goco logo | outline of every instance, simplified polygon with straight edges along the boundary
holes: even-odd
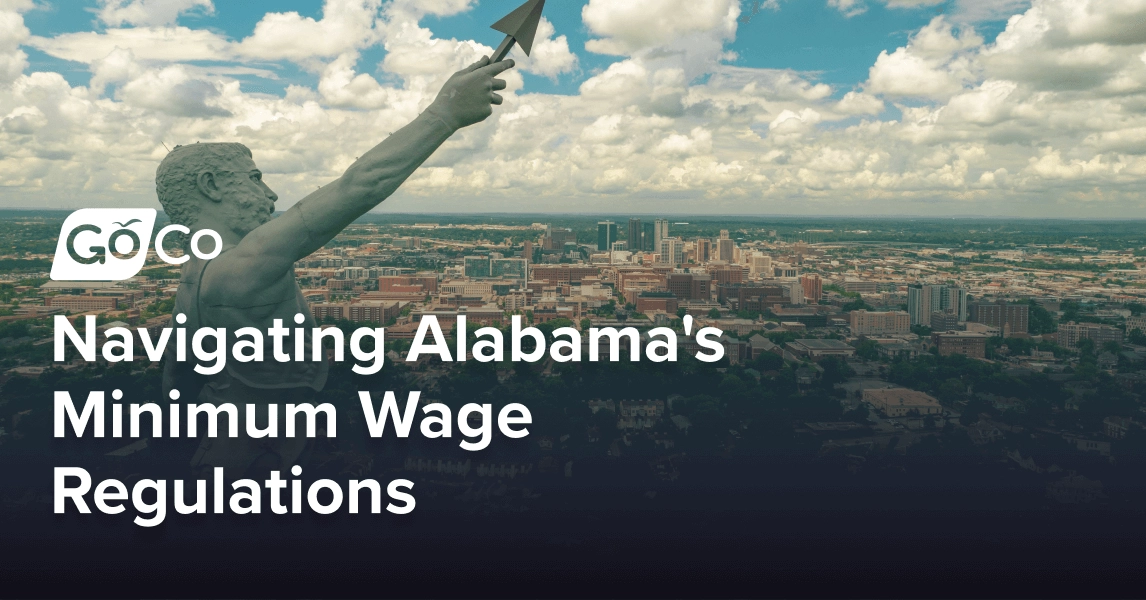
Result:
[[[50,276],[53,281],[120,281],[136,276],[145,264],[157,213],[156,209],[82,209],[69,215],[62,226]],[[206,260],[214,258],[221,252],[222,241],[218,233],[210,230],[199,230],[192,237],[191,250],[196,257]],[[172,257],[166,252],[162,243],[169,233],[189,233],[189,228],[173,223],[161,229],[155,236],[155,251],[158,258],[165,263],[179,265],[189,260],[190,256]],[[213,250],[208,254],[198,250],[203,236],[214,239]]]

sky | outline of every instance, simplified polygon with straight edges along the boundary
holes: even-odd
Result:
[[[531,57],[513,51],[519,67],[506,73],[506,100],[485,123],[458,132],[378,210],[384,212],[552,213],[702,215],[1003,216],[1048,218],[1146,218],[1146,0],[548,0]],[[489,53],[503,37],[488,27],[522,0],[277,0],[272,3],[223,0],[0,0],[0,208],[156,207],[154,171],[170,147],[201,141],[235,141],[247,144],[283,210],[339,175],[359,156],[426,108],[449,75]]]

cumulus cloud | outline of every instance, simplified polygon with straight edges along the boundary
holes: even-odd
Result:
[[[862,14],[867,11],[867,5],[861,0],[828,0],[828,6],[835,8],[841,12],[844,16],[848,18]]]
[[[578,62],[577,56],[570,51],[566,35],[557,35],[554,26],[544,16],[539,23],[531,55],[527,57],[515,47],[515,51],[510,54],[522,70],[554,79],[559,75],[571,72],[576,69]]]
[[[232,43],[220,35],[208,30],[174,26],[170,27],[140,27],[109,29],[103,32],[79,32],[62,34],[51,38],[33,37],[29,40],[31,46],[52,56],[66,60],[87,64],[92,64],[105,58],[118,49],[131,51],[137,59],[160,62],[209,61],[228,60],[232,58]]]
[[[872,115],[877,114],[884,110],[885,106],[884,102],[872,95],[860,92],[853,91],[849,91],[835,104],[835,109],[843,114],[850,115]]]
[[[768,124],[769,136],[772,141],[778,145],[791,144],[799,141],[815,131],[815,127],[822,119],[822,115],[814,109],[806,108],[798,112],[786,108]]]
[[[426,15],[447,16],[458,14],[466,11],[476,4],[476,0],[393,0],[390,4],[392,11],[409,15],[415,18],[419,18]]]
[[[996,40],[985,42],[959,14],[937,18],[910,35],[907,44],[874,57],[867,80],[852,86],[828,86],[814,73],[731,65],[725,46],[735,38],[739,5],[731,0],[589,0],[582,13],[593,51],[615,55],[598,71],[582,75],[565,35],[543,20],[532,56],[507,73],[506,103],[487,122],[457,134],[386,204],[398,210],[539,210],[706,212],[1005,212],[1015,205],[1040,216],[1091,202],[1083,214],[1146,214],[1140,195],[1146,173],[1146,41],[1140,38],[1142,0],[1037,0],[1010,19]],[[0,181],[7,206],[43,205],[46,199],[68,198],[88,206],[154,204],[154,168],[171,144],[231,140],[249,145],[285,207],[336,176],[366,150],[412,119],[428,104],[449,74],[493,50],[480,41],[439,37],[427,15],[450,16],[473,8],[472,0],[327,0],[318,19],[287,12],[268,13],[248,34],[233,38],[177,20],[181,10],[204,11],[209,3],[106,2],[104,8],[149,7],[151,16],[109,18],[105,30],[32,37],[22,18],[32,3],[0,0]],[[274,63],[295,62],[316,79],[277,95],[248,91],[237,74],[271,77]],[[92,72],[89,84],[72,86],[58,73],[29,71],[24,46],[82,63]],[[575,73],[584,80],[572,95],[541,94],[527,89],[521,72],[559,79]],[[360,64],[375,46],[386,51],[379,65]],[[886,5],[905,9],[930,3],[900,0]],[[956,6],[970,11],[974,0],[961,0]]]
[[[208,29],[193,29],[173,24],[177,6],[212,6],[207,0],[151,1],[136,0],[131,3],[111,2],[100,12],[126,16],[114,18],[100,16],[113,25],[130,24],[141,26],[109,29],[102,32],[80,32],[64,34],[49,38],[37,37],[32,39],[32,45],[43,52],[62,59],[90,64],[106,57],[117,49],[130,50],[137,60],[163,62],[261,60],[288,60],[320,69],[317,60],[333,58],[377,43],[381,34],[376,28],[383,0],[325,0],[321,19],[303,17],[296,12],[268,13],[258,22],[250,35],[238,42],[232,41]]]
[[[869,92],[890,96],[911,96],[935,98],[947,97],[963,89],[964,83],[974,78],[973,65],[966,52],[982,44],[983,40],[969,27],[957,33],[943,17],[939,16],[914,35],[906,46],[901,47],[890,53],[882,51],[871,68],[866,88]]]
[[[213,0],[100,0],[97,16],[104,23],[113,27],[124,25],[135,25],[152,26],[173,24],[180,15],[193,11],[208,15],[214,12]]]
[[[298,12],[268,13],[256,25],[253,33],[238,44],[236,51],[243,56],[255,59],[305,61],[312,59],[333,57],[371,45],[378,38],[374,25],[381,11],[382,0],[326,0],[323,7],[322,18],[317,20],[310,17],[302,17]]]
[[[0,5],[0,87],[10,83],[20,76],[27,66],[27,55],[19,47],[30,38],[30,32],[24,24],[21,12],[31,9],[31,4],[30,0],[26,2],[10,2],[5,5]]]
[[[1017,83],[1006,81],[987,80],[973,90],[968,91],[952,98],[945,108],[944,116],[966,123],[972,123],[980,125],[994,125],[1011,116],[1016,107],[1010,100],[1011,95],[1017,90]]]
[[[956,0],[954,9],[950,13],[953,21],[960,23],[974,23],[986,21],[1004,20],[1013,15],[1022,14],[1030,4],[1030,0]]]
[[[1074,2],[1036,1],[1027,12],[1013,18],[991,47],[985,50],[982,57],[983,63],[992,75],[1022,82],[1041,89],[1056,90],[1091,90],[1105,87],[1112,92],[1141,90],[1146,83],[1146,70],[1138,55],[1146,41],[1146,2],[1135,0],[1111,2],[1107,0],[1078,0]]]
[[[715,37],[719,39],[730,39],[735,35],[737,19],[740,13],[739,4],[736,0],[591,0],[582,10],[582,19],[591,32],[600,38],[588,41],[587,50],[604,54],[627,55],[639,50],[663,46],[691,36]]]

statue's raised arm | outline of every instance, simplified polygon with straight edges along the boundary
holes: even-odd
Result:
[[[198,144],[177,148],[164,160],[157,174],[157,190],[170,219],[193,229],[212,229],[221,235],[224,251],[204,274],[202,293],[223,290],[232,301],[255,295],[282,280],[295,261],[322,247],[351,223],[390,196],[430,155],[458,129],[483,121],[503,99],[497,92],[507,86],[497,75],[515,65],[512,59],[491,64],[487,57],[450,77],[430,107],[413,121],[361,156],[341,177],[315,191],[278,218],[271,219],[277,195],[266,185],[247,148],[239,144]],[[225,282],[226,286],[210,285],[211,280]]]
[[[268,331],[274,327],[301,325],[302,338],[290,341],[289,348],[302,348],[302,357],[314,357],[313,329],[318,325],[294,275],[293,263],[322,247],[356,219],[390,196],[430,155],[458,129],[484,120],[502,100],[498,92],[507,85],[495,76],[514,65],[512,61],[483,60],[452,76],[426,112],[360,157],[341,177],[316,191],[273,220],[275,193],[268,187],[245,145],[229,143],[197,144],[175,148],[162,162],[156,176],[156,192],[171,221],[194,230],[214,230],[222,240],[221,253],[209,261],[193,255],[183,264],[172,316],[191,333],[206,328],[228,331],[228,345],[235,344],[238,330]],[[277,355],[250,361],[228,361],[223,371],[207,376],[198,375],[189,363],[180,361],[173,344],[168,346],[163,381],[164,399],[173,391],[205,404],[235,403],[253,405],[263,414],[278,404],[306,402],[325,385],[328,369],[326,360],[285,360]],[[253,439],[205,436],[191,463],[198,475],[220,466],[237,475],[286,468],[301,457],[306,438]],[[240,420],[249,414],[240,408]]]

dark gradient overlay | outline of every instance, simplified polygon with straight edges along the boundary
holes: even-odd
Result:
[[[458,440],[368,438],[354,392],[360,389],[405,391],[405,365],[391,363],[375,377],[360,377],[337,365],[320,399],[337,404],[342,422],[337,440],[317,440],[304,457],[305,479],[410,478],[418,507],[409,515],[338,514],[181,516],[169,506],[165,523],[149,530],[132,524],[132,508],[119,515],[51,514],[51,473],[54,466],[87,467],[94,479],[191,478],[187,463],[197,440],[150,440],[148,449],[120,457],[106,455],[133,439],[52,439],[50,391],[67,388],[82,399],[88,390],[123,388],[128,402],[158,394],[158,370],[93,367],[81,373],[46,372],[37,379],[14,378],[3,388],[9,407],[33,406],[19,429],[24,437],[0,455],[4,560],[0,562],[5,596],[478,596],[482,597],[681,596],[728,597],[763,596],[1132,596],[1141,594],[1146,554],[1142,457],[1134,454],[1077,465],[1102,476],[1102,499],[1085,504],[1055,503],[1046,490],[1062,473],[1039,474],[1004,457],[1001,451],[965,444],[942,432],[907,449],[832,450],[831,440],[798,425],[816,417],[815,395],[785,396],[784,371],[740,387],[726,378],[744,370],[683,359],[678,364],[583,364],[543,378],[537,365],[514,365],[515,376],[499,383],[494,366],[470,362],[448,368],[435,397],[455,407],[467,401],[524,402],[535,415],[530,437],[514,441],[496,434],[489,449],[471,454],[458,449]],[[674,413],[692,410],[693,429],[668,450],[609,427],[582,399],[607,394],[613,397],[697,397],[722,407],[718,414],[740,411],[759,427],[734,431],[706,430],[704,411],[676,399]],[[410,458],[530,464],[532,472],[514,479],[412,472]],[[1043,464],[1081,460],[1051,449],[1034,457]]]

